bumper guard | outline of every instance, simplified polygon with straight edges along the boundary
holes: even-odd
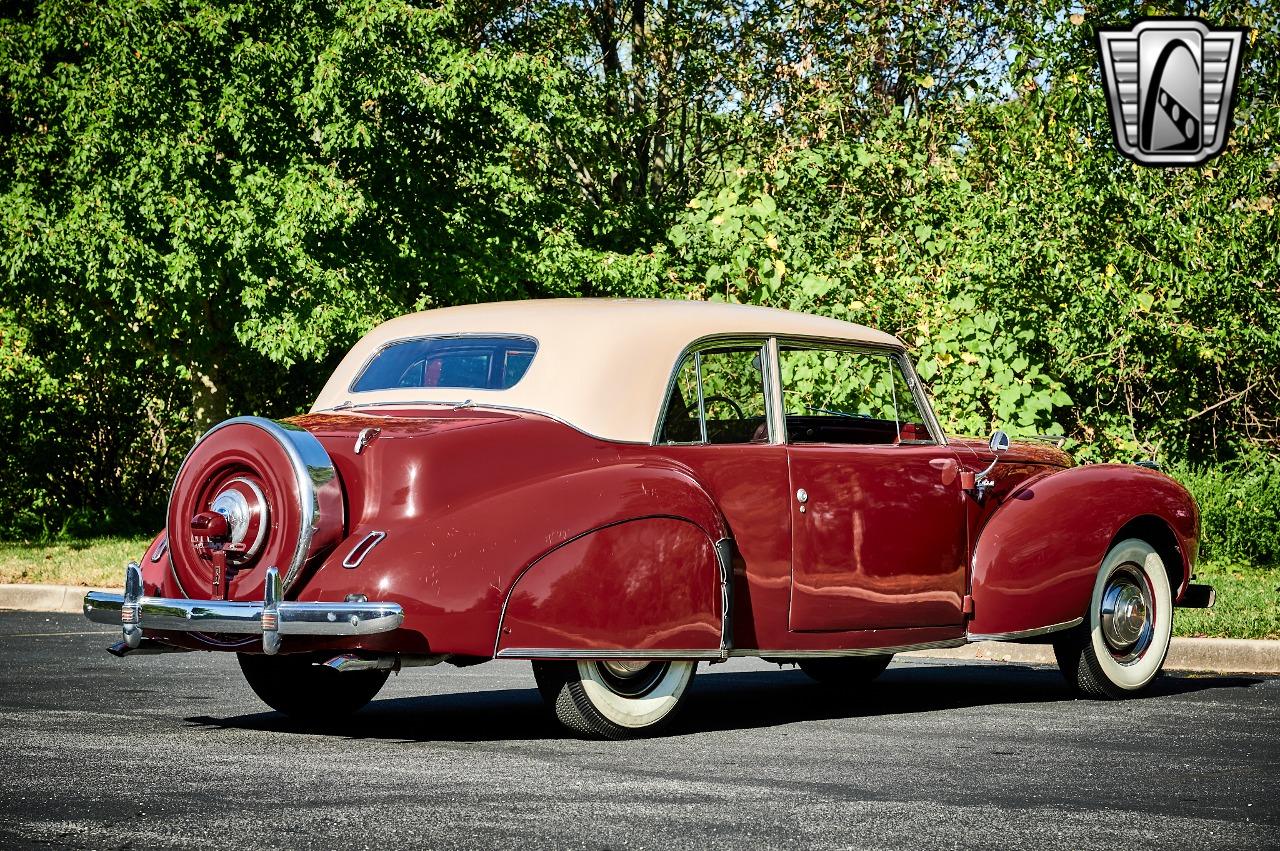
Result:
[[[384,602],[300,602],[282,601],[281,577],[275,566],[267,569],[263,603],[144,597],[141,569],[135,561],[127,564],[124,595],[89,591],[84,600],[84,614],[91,622],[122,625],[124,645],[135,650],[141,645],[143,630],[241,634],[261,634],[265,654],[273,655],[280,650],[282,635],[330,636],[363,636],[396,630],[405,618],[400,604]]]

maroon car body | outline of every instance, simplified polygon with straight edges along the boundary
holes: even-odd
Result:
[[[1146,629],[1144,654],[1165,652],[1172,603],[1207,604],[1212,592],[1189,584],[1197,551],[1198,515],[1194,501],[1174,479],[1134,464],[1076,466],[1049,443],[947,438],[940,429],[899,342],[858,326],[766,309],[671,302],[585,301],[477,306],[436,311],[390,322],[357,346],[311,413],[279,423],[244,417],[223,424],[198,441],[175,480],[166,529],[149,547],[124,595],[89,595],[85,611],[93,620],[124,622],[126,640],[116,651],[219,650],[274,657],[325,669],[317,700],[344,682],[413,664],[534,659],[549,701],[595,670],[615,685],[684,663],[748,656],[802,663],[821,680],[842,674],[837,659],[880,668],[898,651],[958,646],[973,640],[1058,641],[1064,669],[1089,663],[1092,635],[1121,667]],[[882,413],[893,395],[892,418],[814,406],[851,382],[844,372],[795,404],[785,383],[834,358],[867,358],[893,393],[841,390]],[[1168,594],[1144,572],[1141,552],[1107,585],[1099,577],[1110,552],[1124,541],[1146,542],[1167,575]],[[615,736],[666,720],[595,718],[589,709],[581,731]],[[407,345],[429,347],[389,365],[395,382],[371,391],[353,390],[385,360]],[[591,358],[620,385],[616,396],[567,370],[575,357]],[[544,357],[587,396],[552,404],[567,392],[550,378],[540,392],[534,370]],[[651,362],[628,369],[610,361],[614,333],[628,360],[652,338]],[[631,426],[633,394],[653,408],[631,433],[596,435],[592,427]],[[591,423],[569,420],[594,394],[611,412]],[[476,361],[482,348],[489,359],[481,378],[447,377]],[[527,382],[549,401],[538,407],[510,390]],[[573,343],[557,351],[549,338],[561,327]],[[629,379],[663,386],[628,393]],[[1140,688],[1122,680],[1110,692]]]

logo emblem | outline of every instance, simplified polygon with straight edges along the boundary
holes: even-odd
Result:
[[[1121,153],[1143,166],[1195,166],[1205,162],[1223,151],[1228,137],[1245,28],[1211,28],[1201,20],[1190,18],[1156,18],[1143,20],[1129,29],[1103,28],[1098,32],[1098,48],[1115,142]]]

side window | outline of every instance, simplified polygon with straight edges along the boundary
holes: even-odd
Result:
[[[680,368],[667,405],[660,440],[664,442],[724,444],[767,443],[769,439],[766,412],[762,351],[761,347],[731,346],[700,351],[686,357]]]
[[[856,350],[783,346],[780,350],[780,375],[789,443],[883,444],[925,444],[933,442],[897,358],[888,353]]]

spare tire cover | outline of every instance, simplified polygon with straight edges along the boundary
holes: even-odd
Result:
[[[200,438],[184,460],[171,491],[166,524],[174,575],[183,593],[191,599],[214,599],[214,566],[192,528],[193,516],[215,511],[229,520],[231,547],[227,548],[226,600],[262,600],[266,570],[274,565],[280,572],[285,593],[300,580],[309,561],[339,543],[344,532],[344,509],[341,485],[329,455],[314,436],[298,426],[257,417],[238,417],[220,423]]]

